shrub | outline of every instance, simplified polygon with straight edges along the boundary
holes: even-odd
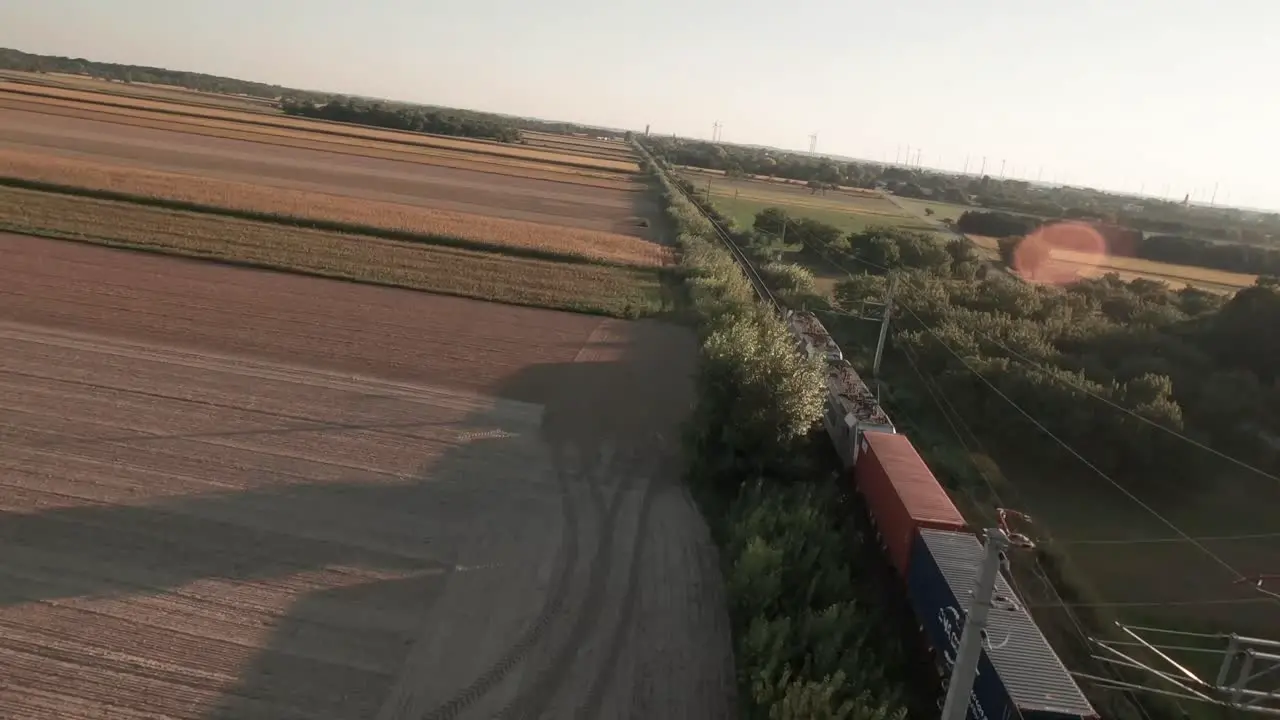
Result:
[[[645,167],[658,178],[681,252],[680,265],[702,339],[697,402],[687,434],[690,446],[688,476],[721,543],[744,717],[762,720],[823,718],[861,720],[903,720],[904,684],[894,676],[904,654],[887,639],[874,590],[854,585],[846,537],[839,526],[834,491],[804,481],[817,473],[804,471],[809,439],[821,416],[825,395],[821,365],[801,358],[781,319],[756,304],[752,288],[701,212],[676,188],[642,145],[637,145]],[[783,292],[811,292],[814,277],[801,267],[776,264],[765,267],[768,282]],[[723,514],[707,511],[711,502],[724,508]]]

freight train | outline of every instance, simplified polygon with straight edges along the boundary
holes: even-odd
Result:
[[[847,481],[862,499],[886,557],[904,591],[925,644],[944,683],[951,674],[967,611],[985,552],[980,541],[907,437],[898,433],[876,397],[850,365],[820,321],[812,313],[788,312],[784,319],[802,355],[821,358],[826,364],[828,393],[823,423],[842,461]],[[972,720],[1097,720],[1098,716],[1004,577],[1000,573],[967,715]]]

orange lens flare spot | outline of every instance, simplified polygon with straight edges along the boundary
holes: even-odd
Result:
[[[1094,274],[1092,270],[1102,265],[1109,254],[1107,241],[1097,230],[1085,223],[1068,221],[1046,225],[1025,237],[1014,250],[1012,268],[1024,279],[1041,284],[1064,285]]]

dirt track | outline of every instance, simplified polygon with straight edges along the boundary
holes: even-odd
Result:
[[[681,330],[219,267],[34,239],[0,235],[0,431],[6,451],[0,459],[0,674],[0,717],[297,719],[553,717],[730,718],[732,671],[719,575],[706,531],[676,478],[675,425],[687,410],[692,340]]]
[[[81,158],[198,175],[505,218],[631,234],[644,234],[628,218],[654,215],[653,200],[644,192],[615,190],[393,160],[133,126],[39,112],[36,104],[28,109],[0,108],[0,147],[41,151],[63,157]]]

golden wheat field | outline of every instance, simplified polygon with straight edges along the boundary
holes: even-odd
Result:
[[[439,150],[456,150],[472,155],[487,155],[627,173],[639,172],[638,164],[633,161],[603,159],[501,143],[385,130],[360,126],[210,107],[184,107],[174,103],[61,88],[36,86],[0,80],[0,92],[46,105],[76,108],[90,105],[94,111],[102,114],[147,117],[167,117],[173,123],[224,129],[246,129],[246,125],[263,134],[289,137],[290,131],[342,136],[352,139],[378,140]]]
[[[353,235],[142,206],[137,204],[84,198],[0,187],[0,230],[196,258],[218,260],[259,267],[516,304],[619,316],[647,311],[660,302],[660,275],[655,268],[622,267],[517,257],[503,254]]]
[[[311,192],[64,158],[26,151],[0,150],[0,176],[55,184],[212,206],[231,210],[273,214],[431,235],[443,235],[491,245],[538,250],[610,263],[655,267],[672,262],[671,249],[632,236],[453,212]]]
[[[263,113],[279,113],[275,102],[264,98],[201,91],[175,86],[135,81],[128,83],[81,75],[58,73],[39,73],[11,70],[0,70],[0,79],[16,81],[27,85],[81,90],[113,96],[160,100],[193,107],[213,107]]]
[[[1096,257],[1089,254],[1054,248],[1052,262],[1064,270],[1073,272],[1081,277],[1099,277],[1111,273],[1117,274],[1126,281],[1142,278],[1164,282],[1176,287],[1187,285],[1217,292],[1231,292],[1254,284],[1258,276],[1197,267],[1169,264],[1136,258],[1117,256]],[[998,238],[967,234],[968,239],[980,248],[998,258]]]
[[[638,187],[634,180],[617,173],[541,163],[533,161],[428,149],[375,141],[353,141],[346,138],[297,134],[263,135],[250,129],[218,128],[201,127],[197,118],[192,125],[167,118],[133,117],[129,115],[105,115],[96,110],[46,106],[32,102],[13,102],[0,93],[0,110],[34,111],[51,117],[101,120],[122,126],[186,133],[190,135],[256,142],[260,145],[322,151],[357,158],[377,158],[458,170],[471,170],[512,178],[538,179],[575,186],[603,188],[609,190],[635,191]]]
[[[554,181],[567,184],[623,190],[637,189],[633,177],[624,173],[490,155],[486,155],[320,133],[260,127],[250,125],[206,120],[198,117],[182,117],[111,108],[99,108],[91,105],[17,96],[0,92],[0,109],[39,113],[44,115],[107,122],[124,126],[185,133],[190,135],[238,140],[289,148],[297,148],[362,157],[371,157],[515,177]]]

